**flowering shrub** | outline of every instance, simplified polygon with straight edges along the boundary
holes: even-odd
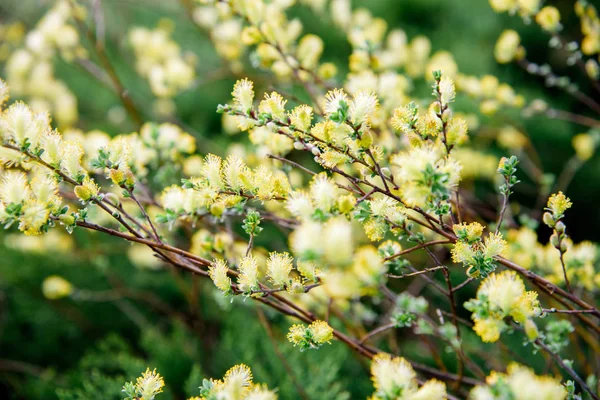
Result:
[[[347,36],[351,51],[347,66],[325,61],[325,42],[314,33],[302,34],[302,23],[293,16],[293,0],[228,0],[180,1],[198,28],[208,34],[229,69],[239,77],[226,104],[214,105],[226,131],[247,132],[251,146],[230,145],[221,155],[196,150],[204,147],[173,114],[175,96],[195,88],[202,60],[175,40],[177,25],[163,20],[154,28],[132,26],[126,41],[134,69],[156,98],[152,106],[169,122],[146,122],[145,110],[133,100],[97,33],[102,25],[98,12],[74,1],[59,0],[21,40],[14,40],[0,86],[0,221],[6,229],[21,232],[38,247],[55,250],[56,237],[91,231],[132,243],[127,254],[133,264],[155,270],[170,269],[193,304],[201,276],[223,310],[253,304],[279,357],[292,375],[278,346],[314,353],[335,346],[346,346],[371,365],[372,399],[569,399],[598,397],[598,365],[585,360],[598,358],[600,330],[598,250],[592,241],[573,242],[566,222],[569,209],[578,207],[564,194],[574,173],[594,156],[600,135],[595,129],[572,138],[575,154],[556,181],[537,166],[531,141],[517,126],[485,124],[505,110],[519,110],[525,118],[540,114],[593,128],[600,127],[599,83],[600,21],[593,4],[580,0],[574,6],[584,39],[567,43],[559,9],[538,1],[489,0],[492,8],[535,25],[572,65],[580,67],[594,95],[580,89],[574,78],[557,75],[550,65],[531,63],[517,30],[504,30],[491,52],[500,64],[514,63],[575,98],[596,113],[593,117],[555,109],[540,99],[530,99],[491,74],[480,77],[464,74],[449,51],[431,52],[432,43],[424,36],[409,37],[363,9],[352,9],[350,0],[301,1]],[[76,97],[53,72],[54,57],[80,66],[113,90],[136,131],[113,136],[80,122]],[[231,368],[221,380],[203,380],[198,399],[276,399],[277,392],[252,382],[251,370],[243,364]],[[102,296],[50,273],[41,287],[46,299],[84,301]],[[154,399],[166,387],[162,376],[148,368],[136,382],[126,383],[122,390],[128,399]],[[416,360],[404,354],[402,335],[417,336],[430,356]],[[475,139],[490,130],[505,156],[498,158]],[[519,203],[513,194],[533,182],[538,204]],[[481,185],[494,187],[497,200],[489,208],[478,199]],[[285,334],[270,326],[283,315],[289,343],[276,340]],[[151,296],[149,302],[181,319],[180,313]],[[433,89],[428,97],[413,89],[418,82]],[[302,382],[292,378],[301,398],[307,398]],[[476,111],[466,112],[460,100],[476,103]],[[547,364],[544,372],[533,359],[538,352]],[[203,333],[192,321],[190,330]]]
[[[266,385],[254,384],[251,369],[244,364],[240,364],[229,369],[222,380],[205,379],[200,387],[200,396],[195,396],[191,398],[192,400],[225,398],[251,400],[255,399],[262,400],[272,400],[277,399],[275,392],[268,389]],[[124,385],[123,390],[127,395],[126,399],[146,399],[150,400],[154,399],[157,394],[161,393],[164,385],[164,380],[155,370],[151,372],[148,368],[137,380],[136,383],[130,382]]]

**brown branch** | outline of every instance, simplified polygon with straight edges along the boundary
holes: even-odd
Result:
[[[160,249],[179,255],[183,256],[204,266],[209,266],[213,264],[208,260],[173,246],[163,243],[159,243],[152,240],[134,236],[95,224],[83,221],[76,221],[77,225],[82,227],[101,232],[130,241],[147,245],[151,247]],[[198,271],[194,271],[203,275],[208,274],[204,271],[200,270]]]

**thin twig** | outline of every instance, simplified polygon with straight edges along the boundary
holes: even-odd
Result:
[[[142,205],[133,192],[133,189],[128,188],[126,189],[129,195],[135,202],[137,204],[143,215],[149,224],[154,234],[155,239],[160,243],[162,242],[160,236],[157,231],[150,217],[147,213],[144,206]]]
[[[426,269],[411,273],[404,274],[400,275],[387,274],[387,277],[395,279],[399,279],[416,276],[419,275],[428,273],[439,270],[445,268],[442,266],[438,266],[436,267],[428,268]]]
[[[372,337],[378,334],[386,331],[395,327],[397,325],[393,323],[389,323],[387,324],[374,329],[362,338],[360,339],[359,343],[362,344]]]
[[[311,175],[317,175],[317,173],[313,171],[312,171],[305,167],[295,162],[288,159],[271,154],[267,154],[267,157],[270,158],[286,163],[305,172]]]
[[[564,253],[560,248],[556,250],[558,250],[560,254],[560,256],[559,256],[562,269],[565,282],[567,289],[570,293],[573,293],[573,290],[569,281],[566,268],[564,257]]]
[[[401,251],[385,258],[383,260],[387,261],[400,257],[404,255],[423,248],[440,244],[448,244],[453,242],[449,240],[437,240],[429,242],[420,244],[410,248]]]
[[[503,201],[501,211],[499,215],[495,231],[496,235],[499,233],[504,217],[508,205],[508,201],[509,195],[506,193],[502,193],[503,197]],[[506,178],[507,183],[506,181],[507,189],[508,187],[508,178]]]
[[[471,282],[477,279],[470,277],[469,278],[465,280],[465,281],[458,285],[454,287],[453,291],[456,292],[461,289],[467,285]]]
[[[543,313],[561,313],[568,314],[587,313],[591,313],[594,311],[592,310],[577,310],[579,309],[573,310],[564,310],[553,308],[548,309],[546,308],[542,308]]]

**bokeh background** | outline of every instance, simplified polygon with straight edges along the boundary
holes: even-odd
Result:
[[[365,363],[359,361],[341,344],[324,347],[319,353],[298,351],[281,341],[289,322],[275,315],[267,315],[271,324],[263,324],[255,304],[237,299],[232,304],[215,296],[209,282],[193,281],[169,270],[152,271],[134,266],[126,256],[127,243],[84,232],[74,232],[72,249],[58,241],[50,252],[23,251],[26,239],[8,232],[0,234],[0,398],[29,399],[117,399],[123,382],[135,378],[144,367],[158,368],[168,385],[164,399],[195,395],[203,377],[220,376],[232,365],[243,362],[251,366],[257,381],[279,388],[280,399],[298,399],[298,391],[286,368],[291,368],[310,399],[338,399],[365,398],[372,390]],[[562,92],[548,88],[515,65],[498,65],[493,58],[493,45],[504,28],[518,29],[532,61],[552,60],[555,70],[577,78],[577,70],[565,66],[563,57],[548,50],[547,38],[534,26],[524,26],[518,18],[495,14],[485,0],[353,0],[353,6],[364,6],[393,26],[404,29],[409,38],[422,33],[431,39],[434,51],[442,49],[452,52],[461,72],[475,75],[492,74],[512,85],[528,99],[541,98],[558,108],[586,114],[586,110]],[[199,153],[222,154],[231,142],[247,143],[246,135],[222,134],[221,116],[215,113],[217,104],[227,102],[235,77],[217,56],[206,33],[194,26],[178,1],[101,0],[107,24],[107,52],[146,120],[160,120],[152,108],[153,97],[146,81],[133,70],[133,56],[126,40],[127,30],[134,25],[153,26],[163,17],[175,21],[174,37],[183,49],[192,51],[198,56],[198,85],[175,98],[177,112],[170,118],[196,137]],[[132,120],[114,118],[118,101],[114,94],[79,68],[56,59],[56,71],[78,98],[81,130],[100,129],[112,135],[135,130]],[[529,135],[547,173],[558,174],[574,152],[570,139],[588,128],[540,117],[525,119],[516,111],[508,111],[484,118],[482,126],[490,127],[514,124]],[[600,158],[594,157],[576,174],[567,192],[576,205],[565,220],[575,242],[585,239],[600,241]],[[316,33],[326,41],[323,60],[346,66],[350,48],[343,34],[334,29],[332,22],[299,5],[292,11],[304,21],[305,31]],[[52,2],[37,0],[0,0],[0,24],[17,20],[32,28]],[[42,296],[41,285],[46,276],[58,273],[78,287],[97,294],[89,298],[49,301]],[[578,38],[571,1],[555,2],[568,26],[565,37]],[[402,352],[427,364],[419,345],[409,333],[398,342]],[[535,203],[534,186],[522,175],[523,185],[517,186],[515,197],[526,205]],[[482,129],[474,139],[490,146],[490,151],[504,155]],[[495,202],[493,189],[484,185],[477,191],[483,201]],[[270,87],[270,76],[260,71],[251,71],[265,90]],[[259,238],[265,243],[282,241],[278,231],[268,231]],[[476,109],[469,99],[459,98],[459,105],[463,110]],[[431,89],[424,83],[416,88],[426,96]],[[285,88],[303,97],[303,93],[292,86]],[[466,290],[459,303],[473,295]],[[450,365],[454,356],[442,354]]]

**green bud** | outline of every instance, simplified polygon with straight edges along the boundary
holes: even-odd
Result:
[[[127,170],[124,177],[124,185],[129,188],[133,188],[135,184],[135,176],[134,176],[132,171],[131,170]]]
[[[527,319],[525,323],[525,332],[527,336],[530,340],[534,340],[538,338],[539,334],[539,332],[537,327],[535,323],[531,319]]]
[[[69,226],[74,224],[75,223],[75,219],[72,215],[68,215],[64,214],[59,216],[59,220],[65,225]]]
[[[444,123],[448,122],[452,116],[452,111],[448,108],[442,113],[442,117],[441,118]]]
[[[108,176],[115,185],[120,186],[124,180],[125,178],[124,173],[122,170],[114,169],[110,169]]]
[[[88,201],[93,195],[92,191],[87,187],[82,185],[79,185],[74,188],[74,192],[77,197],[81,200],[84,201]]]
[[[552,228],[555,226],[555,222],[553,217],[551,213],[547,212],[546,211],[543,215],[543,223]]]
[[[563,254],[564,253],[568,250],[568,246],[566,241],[562,241],[560,245],[560,250]]]
[[[224,212],[224,208],[223,204],[217,203],[213,203],[210,207],[210,213],[215,216],[218,217],[222,216],[223,212]]]
[[[555,232],[551,235],[550,239],[550,243],[552,244],[552,246],[558,249],[560,244],[559,236],[558,236],[556,232]]]

